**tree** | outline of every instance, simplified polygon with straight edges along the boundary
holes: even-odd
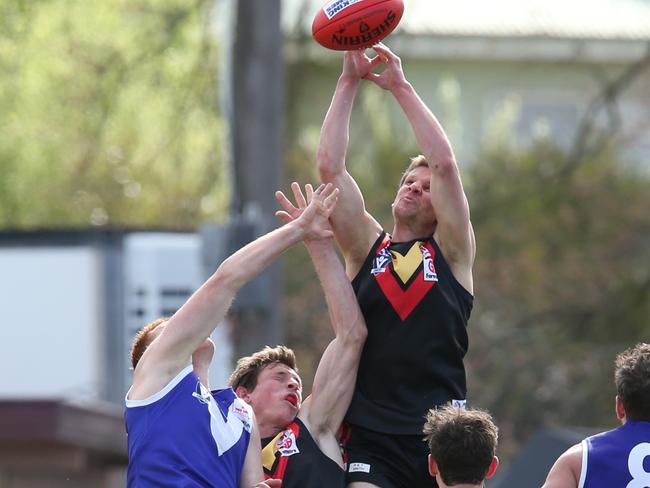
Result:
[[[0,85],[0,110],[3,114],[0,158],[0,228],[86,227],[90,225],[149,226],[192,229],[201,219],[223,214],[229,198],[223,176],[223,127],[217,111],[216,88],[217,49],[209,23],[211,2],[207,0],[107,0],[100,2],[70,2],[63,0],[36,2],[11,0],[0,3]]]

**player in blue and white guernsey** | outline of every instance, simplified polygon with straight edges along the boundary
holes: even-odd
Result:
[[[163,487],[179,487],[258,488],[279,486],[279,482],[272,480],[265,483],[261,466],[260,439],[252,409],[230,389],[211,392],[208,383],[208,368],[216,348],[209,337],[217,324],[222,321],[237,291],[246,283],[260,273],[288,248],[304,239],[320,239],[332,237],[328,219],[336,203],[338,190],[329,185],[320,185],[306,207],[295,219],[250,243],[225,260],[214,273],[171,318],[158,320],[144,327],[137,335],[131,353],[134,370],[133,384],[126,396],[125,422],[128,435],[129,464],[127,486],[134,488]]]
[[[466,396],[466,380],[463,360],[468,348],[467,324],[473,303],[473,283],[472,270],[475,254],[475,244],[468,203],[452,147],[441,125],[405,77],[400,58],[381,43],[373,47],[377,55],[370,58],[362,50],[345,52],[342,71],[322,127],[317,159],[321,181],[335,184],[340,190],[339,202],[331,218],[335,237],[345,260],[347,276],[351,281],[368,328],[368,337],[361,357],[356,388],[341,436],[348,454],[347,480],[350,488],[428,488],[436,483],[427,470],[428,448],[422,440],[421,427],[429,408],[450,403],[463,406]],[[373,83],[392,95],[408,119],[422,154],[413,159],[400,182],[392,206],[394,225],[391,233],[386,232],[375,218],[366,211],[362,193],[346,167],[346,155],[353,102],[362,79]]]
[[[558,458],[549,473],[543,488],[650,488],[650,344],[640,343],[618,355],[616,359],[615,380],[617,391],[615,407],[616,415],[622,425],[612,430],[587,438],[569,449]]]

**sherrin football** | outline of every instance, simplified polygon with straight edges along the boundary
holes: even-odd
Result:
[[[392,32],[398,24],[402,16],[404,8],[403,0],[330,0],[317,12],[312,25],[312,35],[317,42],[327,48],[335,50],[350,50],[368,48],[382,40]]]

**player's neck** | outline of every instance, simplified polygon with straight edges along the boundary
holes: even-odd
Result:
[[[437,476],[436,477],[437,481],[440,488],[484,488],[484,483],[476,484],[456,484],[451,487],[443,483],[439,475]]]
[[[257,422],[260,435],[260,438],[263,439],[276,436],[280,432],[286,429],[286,426],[279,426],[275,423],[268,422],[258,416],[257,418]]]
[[[415,222],[409,223],[399,222],[395,222],[392,234],[391,234],[393,242],[406,242],[431,236],[435,230],[435,225],[419,225]]]

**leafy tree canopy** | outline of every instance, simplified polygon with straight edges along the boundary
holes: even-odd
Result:
[[[210,0],[123,0],[79,1],[55,0],[44,2],[9,0],[0,2],[0,113],[0,228],[85,227],[91,225],[150,226],[190,228],[207,216],[215,216],[224,210],[228,197],[223,185],[223,127],[217,113],[216,46],[210,28]]]

